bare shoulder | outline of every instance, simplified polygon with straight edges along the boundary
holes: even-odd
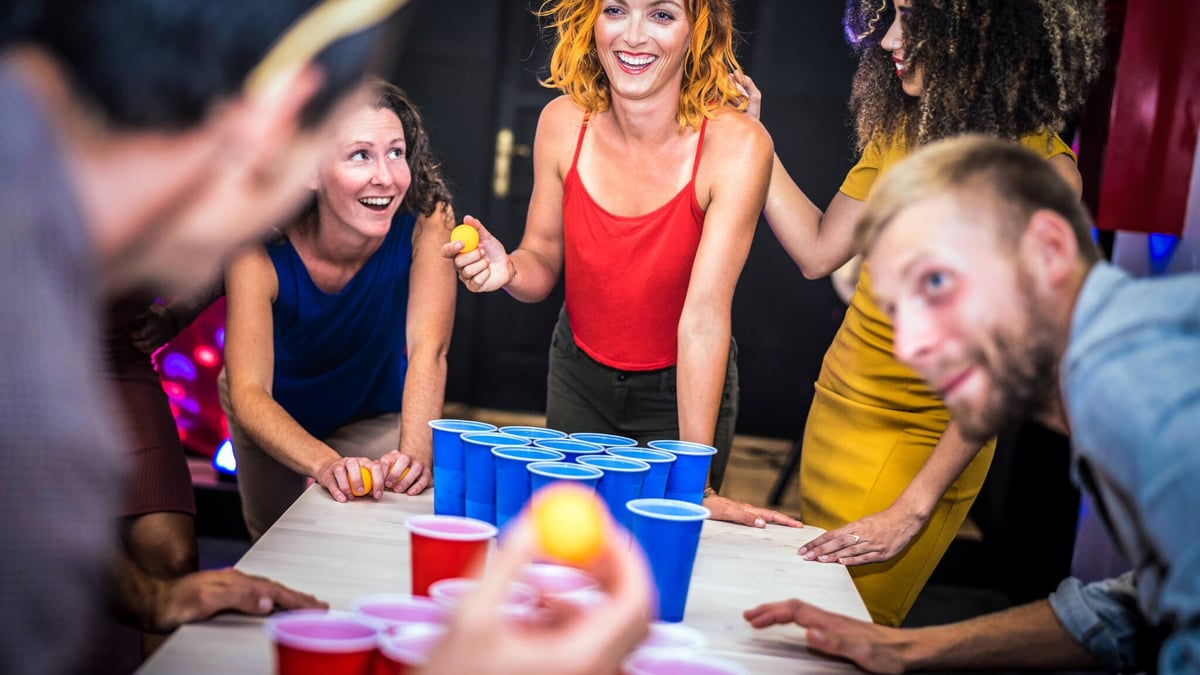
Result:
[[[758,120],[730,108],[724,108],[713,118],[709,120],[705,141],[706,151],[710,145],[722,155],[744,157],[752,162],[755,157],[773,154],[773,142],[765,128]]]
[[[226,276],[227,292],[239,288],[246,296],[269,295],[273,300],[278,291],[278,279],[274,266],[265,248],[260,244],[247,247],[234,255],[229,263]]]
[[[573,137],[578,131],[585,115],[585,109],[577,104],[568,95],[561,95],[544,106],[539,119],[538,128],[538,134],[557,140],[562,137]]]
[[[766,162],[768,167],[773,153],[773,142],[765,127],[756,119],[730,108],[724,108],[713,118],[709,120],[705,141],[705,153],[714,152],[718,156],[740,165],[739,171]]]

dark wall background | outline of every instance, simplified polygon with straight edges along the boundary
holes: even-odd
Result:
[[[520,240],[531,178],[529,158],[520,156],[521,146],[530,146],[538,110],[556,93],[539,87],[536,80],[548,54],[526,0],[424,0],[412,8],[412,22],[394,81],[406,89],[423,110],[433,143],[454,186],[456,213],[476,215],[512,249]],[[776,150],[797,182],[819,206],[827,205],[854,160],[846,105],[854,60],[843,38],[841,1],[737,0],[737,26],[744,36],[738,57],[764,92],[763,121],[775,140]],[[794,438],[801,432],[821,359],[841,319],[843,306],[828,280],[806,281],[762,221],[735,296],[732,328],[739,345],[742,404],[738,432]],[[475,295],[460,288],[446,399],[512,410],[540,411],[544,408],[547,353],[551,328],[561,303],[561,291],[542,303],[524,306],[502,293]],[[496,132],[512,128],[519,154],[513,156],[511,192],[505,199],[491,193]]]

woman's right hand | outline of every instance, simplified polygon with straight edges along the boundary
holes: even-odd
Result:
[[[748,103],[745,113],[756,120],[760,120],[762,94],[750,77],[743,72],[734,70],[731,74],[735,84],[742,95]]]
[[[370,497],[378,500],[382,497],[384,489],[384,474],[378,463],[364,457],[338,457],[327,462],[312,477],[327,490],[335,501],[342,503],[352,500],[357,496],[361,498]],[[361,468],[366,468],[372,476],[372,491],[363,495],[364,485]]]
[[[451,241],[442,247],[442,255],[446,258],[452,258],[459,280],[472,292],[489,292],[502,288],[516,276],[515,267],[500,241],[488,232],[479,220],[471,216],[466,216],[463,222],[474,227],[479,233],[479,242],[475,250],[461,254],[462,242]]]

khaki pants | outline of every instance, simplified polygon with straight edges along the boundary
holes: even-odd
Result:
[[[226,374],[223,369],[218,378],[220,401],[226,416],[237,465],[238,486],[245,523],[253,541],[257,541],[305,490],[310,479],[291,470],[274,459],[241,429],[232,415]],[[365,457],[376,460],[384,454],[398,448],[399,438],[399,413],[389,413],[376,417],[351,423],[339,428],[322,440],[344,457]]]

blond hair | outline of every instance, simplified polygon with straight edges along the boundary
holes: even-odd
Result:
[[[677,117],[681,129],[699,126],[703,117],[713,118],[718,110],[727,105],[743,111],[746,105],[729,73],[741,70],[734,53],[733,9],[730,0],[681,0],[693,26],[685,59],[683,81]],[[580,106],[593,113],[607,110],[611,103],[607,78],[600,63],[595,42],[594,29],[601,7],[601,0],[545,0],[536,14],[547,21],[556,34],[556,42],[551,58],[548,77],[541,82],[543,86],[559,89]]]
[[[1073,190],[1043,158],[1013,142],[980,135],[964,135],[929,144],[893,167],[874,187],[857,222],[855,235],[859,250],[867,252],[902,210],[927,198],[946,193],[969,198],[976,203],[982,199],[997,212],[996,217],[985,219],[997,229],[998,240],[1016,246],[1034,212],[1045,209],[1056,213],[1071,224],[1081,259],[1090,264],[1101,258],[1092,236],[1092,221]]]

